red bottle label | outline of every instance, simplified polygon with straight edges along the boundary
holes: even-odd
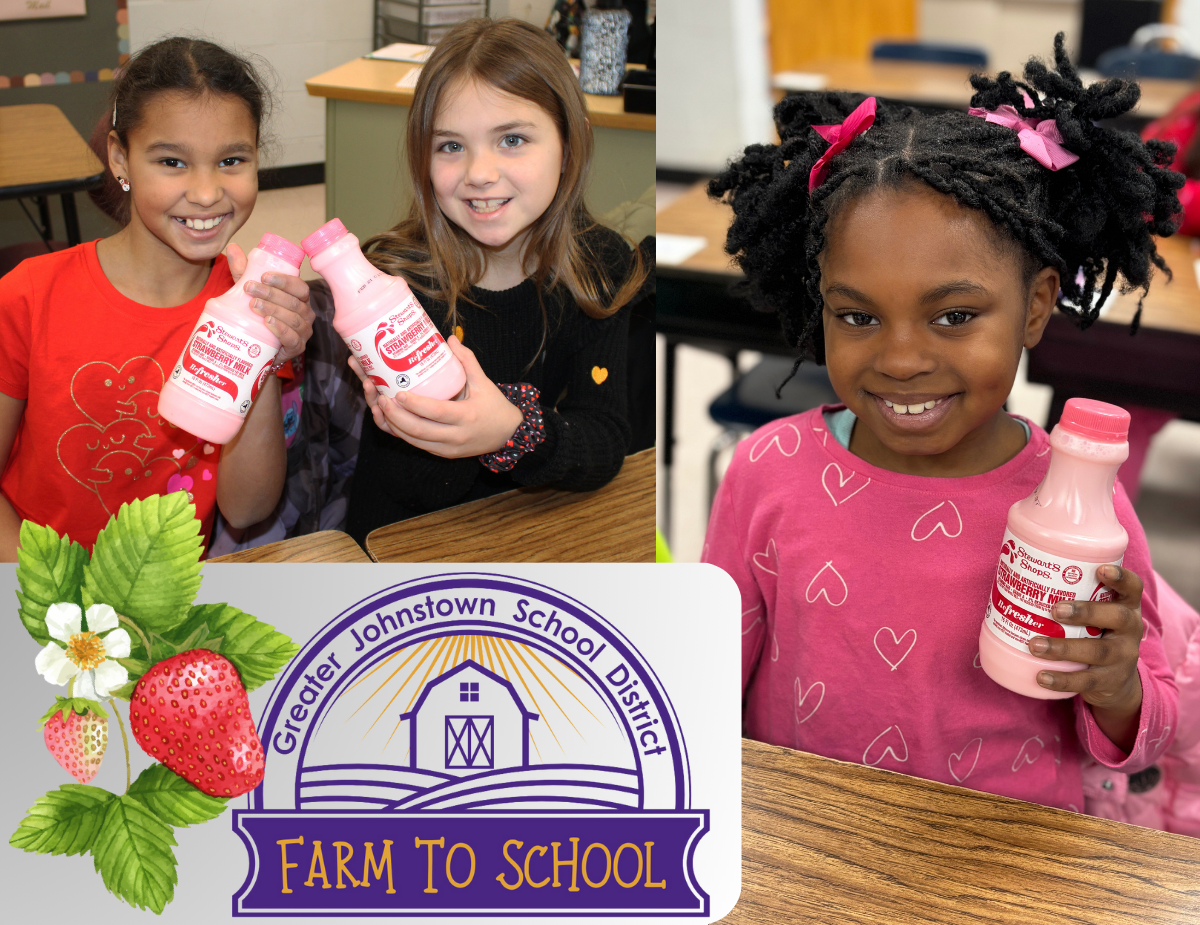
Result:
[[[1019,540],[1007,529],[984,620],[985,624],[996,637],[1013,647],[1028,652],[1028,641],[1036,636],[1075,638],[1100,636],[1101,631],[1096,628],[1061,624],[1050,615],[1054,604],[1066,600],[1112,601],[1116,595],[1099,581],[1095,570],[1109,562],[1088,562],[1055,556]],[[1113,564],[1121,565],[1123,556]]]

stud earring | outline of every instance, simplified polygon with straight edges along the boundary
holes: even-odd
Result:
[[[124,192],[129,192],[131,188],[129,181],[125,177],[118,176],[116,179]]]

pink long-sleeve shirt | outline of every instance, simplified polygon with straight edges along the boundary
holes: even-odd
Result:
[[[1143,579],[1142,613],[1145,629],[1138,665],[1144,695],[1136,744],[1128,756],[1104,735],[1083,699],[1041,700],[1017,695],[994,683],[979,666],[978,639],[1011,504],[1033,492],[1048,470],[1049,436],[1034,424],[1026,447],[1004,465],[981,475],[959,478],[918,477],[880,469],[853,455],[826,429],[825,407],[773,422],[740,443],[715,501],[703,558],[726,570],[741,588],[745,725],[749,737],[834,758],[1076,811],[1083,809],[1081,766],[1085,752],[1109,768],[1133,773],[1151,764],[1171,743],[1179,697],[1162,645],[1156,587],[1145,536],[1123,488],[1116,486],[1115,512],[1131,537],[1123,564]]]

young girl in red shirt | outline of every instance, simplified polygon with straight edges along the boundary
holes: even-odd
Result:
[[[275,507],[287,472],[278,380],[270,376],[238,435],[225,446],[213,446],[169,423],[157,413],[158,394],[207,300],[228,290],[245,268],[246,257],[229,241],[251,214],[256,199],[259,150],[270,97],[250,63],[209,42],[174,37],[150,46],[130,60],[114,83],[110,107],[98,132],[109,171],[100,199],[124,227],[112,236],[25,261],[0,280],[0,561],[15,561],[22,518],[49,526],[88,547],[122,503],[150,495],[185,490],[194,503],[206,543],[217,507],[234,527],[256,523]],[[247,281],[244,287],[282,344],[276,363],[302,353],[312,328],[307,285],[297,278],[268,275],[263,281]]]

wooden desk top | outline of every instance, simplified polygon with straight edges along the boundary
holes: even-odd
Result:
[[[828,89],[846,90],[911,102],[966,109],[973,92],[968,78],[976,69],[964,66],[898,61],[878,61],[844,58],[824,58],[807,62],[795,69],[801,72],[826,75]],[[1142,78],[1139,82],[1142,89],[1141,99],[1133,114],[1148,119],[1164,116],[1181,98],[1198,88],[1192,81]]]
[[[1174,280],[1168,280],[1165,274],[1157,271],[1144,304],[1141,324],[1146,327],[1196,335],[1200,335],[1200,287],[1194,265],[1200,254],[1193,251],[1193,239],[1185,237],[1159,238],[1158,249],[1174,272]],[[679,269],[720,274],[736,277],[740,272],[724,251],[725,235],[733,216],[729,205],[709,199],[703,182],[697,184],[657,215],[656,228],[658,232],[701,236],[709,239],[706,247],[679,265]],[[1140,291],[1129,295],[1119,295],[1100,323],[1128,325],[1135,313]]]
[[[743,881],[740,902],[723,922],[729,925],[776,925],[781,922],[969,925],[1061,925],[1065,922],[1141,925],[1183,925],[1200,921],[1200,839],[1188,838],[986,794],[744,740],[743,747]]]
[[[367,563],[373,561],[350,536],[339,531],[329,530],[293,538],[206,560],[219,563],[234,562],[334,562]]]
[[[46,104],[0,106],[0,188],[85,180],[102,174],[105,168],[57,106]]]
[[[337,99],[406,106],[411,106],[414,90],[397,88],[395,84],[417,65],[410,62],[398,62],[378,59],[359,58],[305,81],[309,95]],[[602,96],[585,94],[591,125],[655,132],[656,118],[653,114],[629,113],[623,111],[623,96]]]
[[[477,500],[377,529],[367,536],[367,549],[378,562],[654,562],[655,452],[652,448],[626,458],[623,468],[614,480],[598,491],[582,493],[543,488],[521,489]]]

